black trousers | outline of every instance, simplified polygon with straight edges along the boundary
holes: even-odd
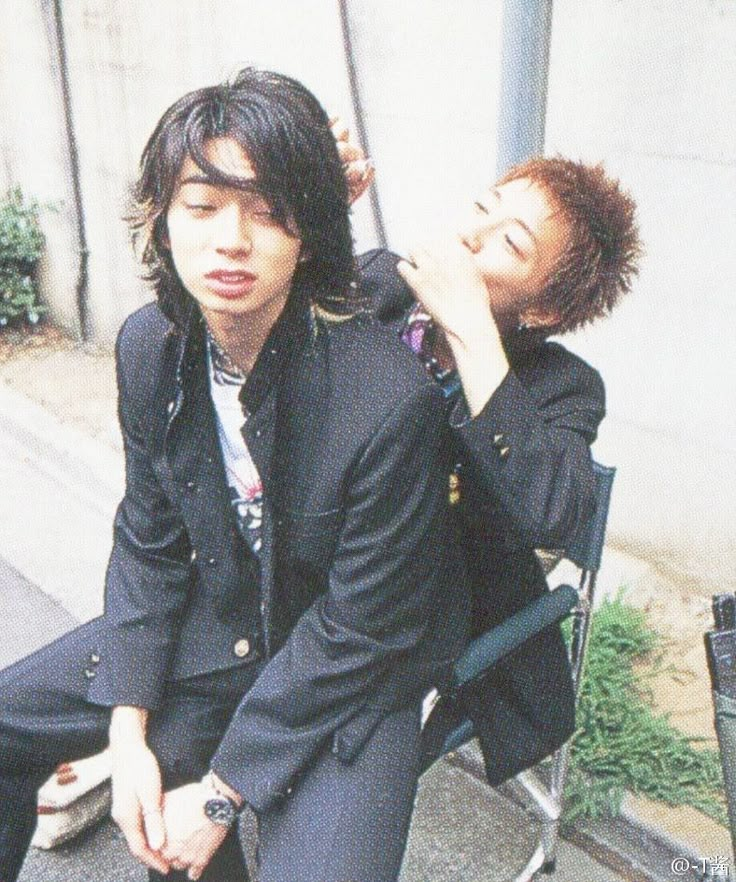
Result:
[[[419,707],[389,713],[358,757],[350,764],[343,763],[327,747],[304,774],[290,797],[259,817],[259,882],[393,882],[397,878],[406,842],[420,764]],[[102,623],[99,619],[82,626],[0,672],[0,880],[14,882],[19,873],[35,828],[37,790],[59,763],[92,755],[107,746],[110,710],[87,702],[89,656]],[[161,707],[149,717],[148,742],[160,764],[165,790],[196,780],[204,774],[237,705],[260,671],[256,665],[215,673],[169,684]],[[203,882],[248,882],[249,878],[236,830],[232,830],[202,877]],[[150,880],[185,880],[186,873],[172,871],[166,878],[150,871]]]

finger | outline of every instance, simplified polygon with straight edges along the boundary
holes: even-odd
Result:
[[[415,287],[414,283],[416,278],[417,269],[408,259],[403,259],[398,262],[396,269],[398,273],[405,282],[413,289]]]
[[[159,776],[149,775],[140,782],[138,788],[138,796],[145,835],[149,847],[154,851],[159,851],[165,845],[165,830],[162,813],[163,803],[163,795]]]
[[[349,140],[349,129],[340,117],[336,116],[330,122],[330,126],[334,139],[338,142]]]
[[[204,866],[196,865],[191,865],[187,873],[188,879],[193,880],[198,880],[202,874],[205,868]]]
[[[348,164],[345,169],[345,176],[350,181],[363,181],[367,176],[372,174],[374,170],[374,165],[371,159],[354,160]]]
[[[361,147],[351,142],[342,141],[337,142],[338,154],[343,164],[353,162],[364,160],[365,156],[364,152]]]
[[[148,847],[145,836],[143,832],[142,824],[137,828],[129,823],[119,825],[125,837],[130,853],[138,860],[150,869],[153,869],[164,874],[168,873],[169,869],[169,865],[167,861]]]
[[[375,177],[375,166],[370,158],[366,160],[366,165],[365,169],[363,173],[363,183],[365,187],[368,187],[373,181]]]
[[[165,827],[162,813],[160,808],[157,807],[143,810],[143,823],[145,835],[149,848],[154,851],[159,851],[165,846],[166,838]]]

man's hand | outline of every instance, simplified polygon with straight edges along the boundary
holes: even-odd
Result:
[[[375,169],[372,160],[366,157],[362,148],[350,139],[350,134],[348,129],[339,117],[334,117],[329,121],[337,146],[339,155],[342,162],[349,193],[349,201],[352,206],[366,191],[374,179]]]
[[[449,338],[456,337],[462,340],[474,336],[480,323],[483,327],[494,326],[487,288],[473,257],[458,236],[442,242],[417,246],[410,251],[408,260],[400,261],[397,267],[399,273],[412,289],[418,299]]]
[[[162,812],[162,792],[161,777],[157,759],[145,743],[145,730],[147,713],[141,709],[120,707],[113,710],[110,731],[110,739],[112,766],[112,817],[123,833],[130,851],[134,856],[149,868],[165,874],[169,872],[169,865],[160,852],[166,841]]]
[[[228,833],[228,826],[214,824],[204,815],[204,806],[207,796],[207,791],[202,783],[192,783],[168,792],[164,796],[164,820],[167,837],[163,855],[173,869],[188,869],[188,879],[196,880],[199,878]]]
[[[398,262],[397,270],[444,333],[451,350],[462,383],[463,391],[471,416],[479,414],[507,374],[509,366],[497,325],[490,307],[489,296],[484,280],[472,254],[459,237],[436,246],[412,248],[408,259]]]
[[[155,756],[145,744],[134,744],[127,746],[112,747],[112,818],[124,834],[131,854],[148,867],[162,873],[167,873],[170,867],[160,854],[166,840],[162,811],[162,790],[159,766]]]

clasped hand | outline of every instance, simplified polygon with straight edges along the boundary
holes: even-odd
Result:
[[[170,869],[188,870],[187,876],[193,880],[198,879],[228,833],[228,827],[215,824],[206,817],[203,810],[205,795],[202,783],[197,782],[163,793],[158,763],[152,751],[144,744],[135,744],[124,750],[113,750],[113,793],[112,816],[125,836],[130,852],[147,867],[167,875]]]

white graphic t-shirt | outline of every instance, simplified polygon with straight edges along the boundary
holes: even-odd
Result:
[[[208,357],[210,390],[216,413],[218,434],[223,457],[231,501],[241,533],[254,553],[260,553],[262,541],[263,486],[259,474],[246,445],[241,431],[246,419],[239,397],[246,378],[232,362],[210,334],[208,334]]]

